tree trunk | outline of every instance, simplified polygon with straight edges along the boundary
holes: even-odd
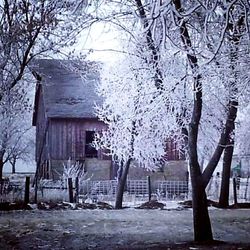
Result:
[[[3,161],[0,157],[0,180],[2,180],[3,174],[3,169],[4,163],[3,165]]]
[[[12,174],[15,174],[16,172],[16,159],[14,156],[13,161],[10,161],[12,168]]]
[[[190,163],[190,172],[192,187],[192,198],[193,216],[194,236],[194,240],[199,242],[204,241],[209,241],[213,240],[212,230],[208,211],[207,204],[207,199],[204,185],[199,163],[198,164],[197,147],[198,124],[194,123],[194,118],[197,117],[197,113],[194,108],[193,121],[190,125],[189,132],[189,139],[188,144]],[[195,100],[196,105],[198,105]]]
[[[193,76],[193,87],[194,91],[193,108],[191,119],[189,126],[188,137],[188,149],[190,168],[190,172],[192,187],[192,198],[193,214],[194,236],[194,240],[199,242],[204,241],[209,241],[213,240],[212,230],[207,206],[207,201],[205,189],[198,159],[197,144],[199,128],[200,119],[201,119],[203,99],[202,101],[202,86],[201,75],[196,73],[199,72],[198,60],[194,52],[192,54],[193,48],[192,43],[186,23],[186,22],[179,17],[176,18],[181,22],[180,29],[180,36],[183,46],[191,53],[187,53],[187,58],[189,65],[192,70]],[[174,0],[173,2],[178,13],[181,9],[181,0]]]
[[[16,172],[15,164],[12,164],[12,174],[15,174]]]
[[[229,203],[229,194],[230,176],[232,159],[234,148],[234,140],[232,140],[232,142],[225,148],[224,152],[223,161],[223,165],[222,176],[220,193],[219,202],[219,206],[223,208],[224,208],[228,207]]]
[[[199,242],[204,241],[208,241],[213,240],[212,230],[208,211],[207,204],[207,199],[205,189],[202,180],[201,176],[197,177],[198,176],[194,176],[194,173],[191,173],[192,187],[192,198],[193,216],[194,236],[194,240]]]
[[[237,81],[239,78],[239,72],[236,70],[237,68],[239,54],[238,56],[238,46],[241,39],[241,35],[239,35],[238,30],[244,30],[245,26],[245,20],[244,16],[240,16],[240,17],[236,23],[236,26],[228,26],[228,31],[232,33],[230,40],[230,64],[229,68],[234,76],[234,79],[230,78],[229,86],[231,94],[230,94],[229,98],[227,119],[226,121],[224,130],[222,131],[220,139],[217,147],[203,174],[203,178],[205,182],[205,185],[207,185],[212,175],[214,170],[216,167],[224,149],[230,142],[231,138],[230,139],[231,133],[233,133],[235,129],[235,122],[237,115],[237,111],[239,103],[238,100],[238,92]],[[226,157],[230,157],[230,152],[226,154]],[[231,159],[226,159],[227,162]]]
[[[221,133],[220,139],[214,152],[213,155],[210,160],[202,174],[203,176],[204,185],[207,186],[216,167],[220,159],[224,149],[226,148],[226,145],[228,145],[230,141],[230,136],[233,131],[234,131],[235,126],[235,122],[237,115],[238,100],[230,100],[228,104],[229,109],[228,111],[227,118],[224,129]]]
[[[3,171],[4,163],[4,159],[3,156],[4,158],[4,153],[6,152],[2,151],[0,153],[0,180],[4,179],[3,178]]]
[[[116,194],[115,209],[122,209],[123,195],[126,182],[129,169],[131,161],[131,159],[128,159],[123,170],[121,174],[121,176],[118,180],[118,184]]]
[[[236,69],[238,58],[239,57],[238,52],[238,46],[240,41],[241,35],[233,33],[231,39],[231,43],[232,49],[230,55],[230,68],[235,78],[230,81],[230,86],[232,94],[230,97],[228,118],[231,122],[229,132],[229,141],[226,148],[225,147],[223,162],[223,167],[221,187],[220,195],[219,200],[219,204],[222,208],[226,208],[229,204],[229,192],[230,178],[231,166],[234,148],[234,138],[230,135],[233,134],[234,136],[235,128],[235,121],[237,116],[238,106],[239,105],[238,100],[238,91],[237,82],[239,73]],[[245,25],[244,18],[242,15],[237,22],[237,27],[240,31]],[[234,32],[238,29],[235,29]]]

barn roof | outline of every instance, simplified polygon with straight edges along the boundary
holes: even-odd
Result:
[[[74,61],[49,59],[39,59],[41,60],[36,60],[32,68],[41,78],[40,85],[41,83],[41,88],[37,88],[37,91],[41,91],[44,101],[46,117],[51,118],[96,118],[94,111],[95,104],[100,104],[101,100],[95,92],[96,85],[99,81],[99,73],[97,69],[97,64],[93,62],[81,62],[81,63]],[[34,115],[35,116],[37,115],[37,108],[40,94],[36,95]],[[35,123],[36,118],[37,117],[33,117],[33,123]]]

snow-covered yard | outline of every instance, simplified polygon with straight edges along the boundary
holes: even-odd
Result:
[[[211,208],[210,213],[213,229],[215,239],[227,242],[227,244],[208,246],[199,246],[189,243],[193,240],[192,217],[192,209],[180,210],[142,210],[131,208],[120,210],[57,210],[45,211],[39,210],[4,212],[0,212],[0,249],[90,249],[197,249],[250,249],[250,209],[239,209],[224,210]]]

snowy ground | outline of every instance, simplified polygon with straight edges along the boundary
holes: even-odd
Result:
[[[250,210],[246,209],[230,210],[210,209],[210,214],[213,227],[214,236],[216,240],[226,241],[228,244],[209,246],[198,246],[187,243],[193,241],[192,218],[192,209],[186,209],[181,211],[175,210],[141,210],[130,208],[118,211],[116,210],[85,210],[43,211],[39,210],[6,212],[0,212],[0,249],[77,249],[143,249],[250,249]]]

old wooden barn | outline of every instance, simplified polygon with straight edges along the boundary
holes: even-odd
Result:
[[[56,179],[59,178],[63,170],[63,165],[68,160],[83,162],[87,171],[94,172],[97,179],[111,179],[111,161],[101,152],[94,149],[91,145],[95,131],[103,130],[105,125],[94,116],[94,105],[100,101],[95,93],[95,86],[100,76],[92,69],[92,65],[84,64],[85,71],[83,77],[72,69],[72,62],[60,60],[54,60],[44,59],[36,61],[34,68],[34,72],[36,72],[38,80],[36,90],[33,120],[33,125],[36,126],[36,159],[38,172],[40,177]]]
[[[100,79],[97,71],[93,69],[93,63],[82,63],[81,68],[84,68],[84,75],[80,76],[72,66],[72,62],[61,60],[42,59],[35,62],[34,71],[37,81],[34,109],[33,118],[33,125],[36,126],[36,151],[37,173],[39,177],[54,179],[58,179],[62,174],[64,165],[68,159],[84,163],[85,169],[95,180],[102,180],[113,179],[116,175],[116,168],[109,158],[102,152],[95,149],[91,145],[95,131],[100,131],[105,129],[105,124],[98,120],[94,113],[94,105],[102,102],[95,92],[95,87]],[[173,143],[170,140],[167,146],[169,162],[158,172],[149,174],[158,179],[186,179],[187,165]],[[138,168],[131,168],[128,178],[133,179],[141,179],[150,173]]]

